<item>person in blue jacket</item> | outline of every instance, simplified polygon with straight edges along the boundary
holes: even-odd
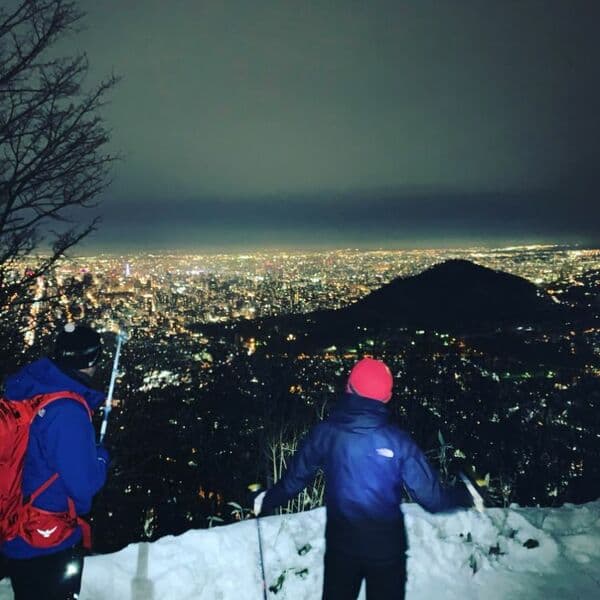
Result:
[[[57,392],[72,392],[81,396],[87,406],[68,398],[56,400],[40,411],[30,427],[30,436],[25,457],[22,486],[24,498],[30,496],[55,474],[59,476],[31,503],[44,516],[45,512],[68,514],[70,504],[78,516],[90,512],[92,499],[105,483],[109,461],[108,454],[104,447],[96,445],[94,429],[89,414],[104,401],[104,394],[92,387],[91,379],[101,354],[101,339],[97,332],[84,325],[68,324],[57,338],[54,357],[37,360],[6,380],[4,386],[5,396],[11,400],[18,401],[40,394],[51,394]],[[62,531],[64,539],[53,545],[51,539],[41,539],[43,547],[38,547],[20,536],[5,542],[0,549],[6,560],[6,567],[17,600],[61,600],[77,598],[80,590],[83,565],[82,527],[77,524]],[[48,526],[37,530],[43,538],[48,538],[62,528]]]
[[[254,503],[254,514],[268,513],[296,495],[312,480],[319,469],[323,470],[326,482],[325,499],[327,514],[323,593],[323,600],[353,600],[358,596],[363,579],[365,579],[368,600],[399,600],[405,597],[407,542],[401,504],[404,490],[429,512],[440,512],[473,505],[465,487],[446,489],[441,486],[438,476],[410,435],[391,422],[387,405],[392,395],[393,376],[384,362],[365,357],[354,365],[349,377],[345,394],[337,403],[329,418],[316,425],[304,440],[285,474],[275,486],[257,496]]]

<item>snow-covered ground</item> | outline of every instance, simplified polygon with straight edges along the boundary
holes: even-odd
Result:
[[[408,600],[523,599],[600,599],[600,501],[579,506],[567,505],[557,509],[522,508],[488,509],[484,514],[468,511],[447,515],[430,515],[415,505],[404,505],[410,542],[407,596]],[[81,600],[192,600],[262,600],[262,591],[257,538],[257,521],[249,520],[238,524],[188,532],[178,537],[169,536],[150,544],[134,544],[114,554],[87,558]],[[280,600],[320,600],[325,515],[324,508],[302,514],[265,518],[260,521],[268,586],[278,586],[277,591],[269,591],[269,598]],[[13,598],[5,580],[0,586],[0,600]]]

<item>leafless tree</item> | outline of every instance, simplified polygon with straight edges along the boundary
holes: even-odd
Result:
[[[0,314],[7,314],[17,305],[27,300],[27,290],[37,277],[47,272],[64,253],[94,229],[96,221],[77,226],[72,221],[74,209],[95,206],[99,193],[109,184],[109,169],[115,157],[106,151],[109,133],[99,112],[106,100],[107,93],[117,82],[113,75],[90,89],[82,88],[89,64],[85,54],[57,57],[56,42],[77,30],[83,15],[76,3],[68,0],[20,0],[0,9]],[[19,268],[22,259],[40,250],[44,251],[28,271]]]

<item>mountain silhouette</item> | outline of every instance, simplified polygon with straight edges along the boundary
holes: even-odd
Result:
[[[489,327],[513,324],[528,325],[537,323],[555,315],[557,307],[548,295],[533,284],[521,277],[490,269],[465,260],[450,260],[434,266],[415,276],[397,279],[370,294],[355,304],[341,311],[346,312],[348,317],[368,323],[389,322],[408,327],[437,328],[442,327],[452,330],[468,327]]]
[[[271,347],[281,342],[289,349],[293,345],[312,348],[342,343],[351,343],[365,332],[374,335],[408,329],[436,330],[463,334],[490,331],[513,326],[535,326],[543,324],[556,324],[565,318],[565,309],[553,302],[551,297],[532,283],[520,277],[485,267],[466,260],[449,260],[431,267],[418,275],[396,279],[369,294],[354,304],[335,310],[324,310],[306,314],[287,315],[239,322],[230,330],[243,336],[257,336],[262,339],[269,338]],[[294,344],[289,344],[290,333],[298,341]]]

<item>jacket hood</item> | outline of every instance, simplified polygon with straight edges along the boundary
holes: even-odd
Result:
[[[8,377],[5,381],[5,394],[8,399],[19,401],[40,394],[52,393],[62,391],[70,391],[80,394],[86,401],[91,410],[95,410],[104,400],[105,396],[103,392],[94,389],[84,380],[85,376],[74,371],[70,372],[61,370],[53,361],[47,358],[43,358],[26,366],[14,375]]]
[[[368,398],[352,393],[346,393],[336,402],[335,406],[330,415],[328,420],[345,428],[353,430],[364,429],[374,429],[386,425],[390,419],[390,415],[387,405],[379,401]]]

